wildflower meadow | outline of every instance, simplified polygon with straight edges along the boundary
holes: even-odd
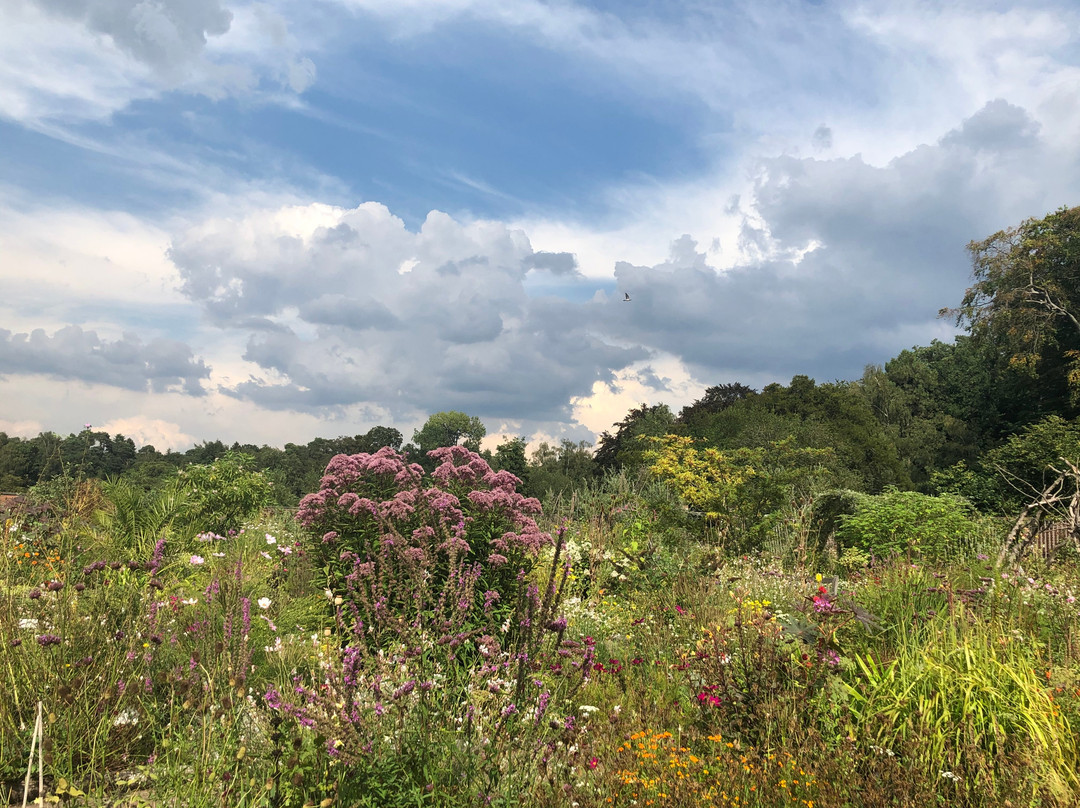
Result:
[[[118,482],[70,479],[31,494],[2,513],[0,567],[0,805],[27,801],[87,806],[540,806],[853,806],[1068,806],[1080,803],[1080,567],[1073,553],[998,561],[1008,526],[960,514],[954,500],[935,501],[946,529],[927,528],[915,542],[890,531],[886,551],[862,538],[882,520],[815,533],[813,480],[798,471],[829,459],[777,447],[717,464],[685,442],[654,448],[650,467],[612,474],[542,501],[521,492],[519,478],[461,445],[431,451],[427,469],[391,447],[332,458],[320,482],[293,507],[269,507],[262,478],[231,460],[197,470],[198,493],[140,494]],[[772,489],[761,476],[771,454],[785,457],[789,473]]]

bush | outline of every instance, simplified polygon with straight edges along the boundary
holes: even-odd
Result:
[[[536,526],[539,502],[516,493],[517,478],[506,472],[495,472],[475,453],[461,446],[431,451],[438,465],[430,475],[388,447],[372,454],[333,457],[319,491],[302,499],[297,519],[321,537],[315,544],[331,577],[336,629],[319,645],[317,666],[265,691],[265,703],[282,717],[325,738],[326,755],[346,773],[340,797],[380,806],[512,802],[536,781],[540,768],[566,759],[576,727],[573,717],[565,715],[566,700],[589,678],[595,653],[591,637],[580,643],[565,636],[568,622],[559,612],[568,573],[561,530],[556,542]],[[541,551],[551,545],[551,555],[540,565]]]
[[[264,472],[253,471],[254,459],[251,455],[231,451],[208,465],[193,465],[180,472],[177,482],[188,498],[179,520],[184,527],[196,533],[208,532],[225,535],[231,532],[238,532],[245,522],[271,502],[271,485]]]
[[[971,506],[965,499],[950,495],[934,497],[915,492],[891,490],[883,494],[861,498],[853,513],[840,516],[840,525],[836,532],[838,548],[855,547],[881,559],[895,554],[916,553],[930,559],[942,559],[961,544],[977,527],[971,516]]]
[[[332,587],[341,594],[359,573],[383,580],[392,588],[384,594],[402,608],[398,599],[411,597],[403,587],[393,585],[386,576],[403,575],[402,583],[420,574],[431,576],[427,585],[436,590],[455,575],[462,586],[469,577],[470,598],[490,599],[487,592],[505,605],[534,564],[541,549],[551,544],[551,536],[539,530],[534,516],[542,511],[539,501],[516,493],[517,477],[505,471],[494,472],[483,458],[461,445],[433,450],[430,454],[439,464],[430,475],[387,446],[373,454],[339,455],[330,460],[318,491],[302,498],[296,519],[315,533],[314,552],[328,571]]]

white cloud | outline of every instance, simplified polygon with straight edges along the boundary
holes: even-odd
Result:
[[[183,290],[226,332],[247,334],[244,358],[255,370],[251,379],[230,386],[230,393],[273,409],[311,410],[381,403],[401,418],[441,409],[462,409],[478,415],[549,420],[564,412],[570,396],[587,390],[595,379],[607,379],[612,368],[642,355],[642,350],[609,345],[577,317],[576,309],[550,298],[532,298],[525,292],[525,277],[537,262],[550,262],[550,256],[537,256],[524,233],[493,221],[460,222],[440,212],[431,212],[418,232],[412,233],[382,205],[367,202],[350,211],[317,205],[254,212],[239,220],[212,219],[177,237],[169,254],[183,277]]]
[[[290,35],[284,17],[260,5],[244,5],[234,12],[217,0],[18,0],[0,5],[0,115],[56,136],[72,138],[65,125],[75,122],[105,119],[137,100],[154,98],[171,89],[221,98],[228,96],[260,94],[266,98],[303,92],[314,82],[316,67]]]
[[[153,445],[158,451],[177,450],[185,450],[196,442],[194,437],[186,433],[179,424],[159,419],[134,416],[111,419],[99,425],[95,424],[95,428],[114,434],[121,434],[134,440],[138,446]]]

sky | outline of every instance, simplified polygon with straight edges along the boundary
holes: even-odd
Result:
[[[86,424],[174,450],[212,439],[279,446],[395,425],[407,438],[434,411],[459,410],[482,419],[490,435],[591,441],[639,404],[689,405],[711,385],[739,382],[758,388],[805,373],[821,382],[858,379],[866,366],[957,332],[938,310],[958,304],[971,280],[967,243],[1080,200],[1080,9],[1072,0],[919,2],[655,0],[0,0],[0,429],[11,435],[78,432]]]

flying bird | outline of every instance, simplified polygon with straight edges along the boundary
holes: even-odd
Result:
[[[629,294],[625,292],[624,293],[624,298],[623,302],[630,302],[631,298]]]

